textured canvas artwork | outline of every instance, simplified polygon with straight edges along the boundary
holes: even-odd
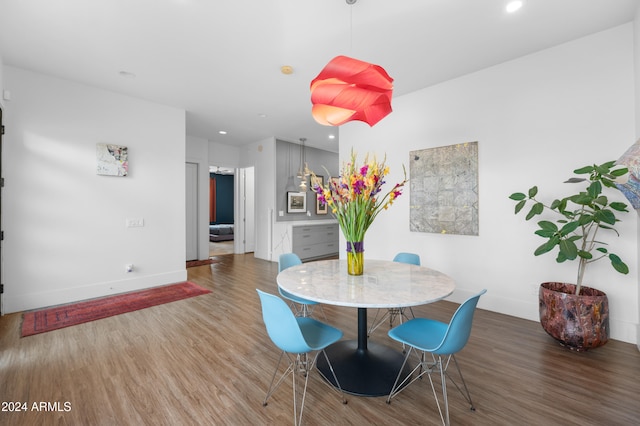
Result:
[[[628,181],[623,184],[617,184],[617,186],[630,202],[633,208],[637,210],[640,209],[640,139],[633,145],[618,159],[617,163],[624,165],[629,169]]]
[[[449,146],[410,151],[410,230],[416,232],[470,235],[478,235],[478,142],[468,142]]]
[[[96,144],[97,172],[98,175],[118,176],[127,176],[128,172],[128,150],[126,146],[121,146],[109,144]]]

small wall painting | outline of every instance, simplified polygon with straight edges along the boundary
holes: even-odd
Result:
[[[328,204],[324,203],[324,204],[316,197],[316,214],[319,215],[326,215],[328,212]]]
[[[616,183],[616,185],[629,201],[634,209],[640,209],[640,139],[634,144],[617,160],[617,164],[623,165],[628,168],[629,172],[627,181],[623,183]]]
[[[97,173],[99,175],[114,176],[128,176],[128,149],[126,146],[122,146],[110,144],[102,144],[100,143],[96,145]]]
[[[307,196],[306,192],[287,192],[287,213],[306,213],[306,200]]]
[[[316,215],[324,215],[328,213],[328,206],[325,202],[324,205],[318,198],[316,190],[317,187],[324,188],[324,177],[320,175],[311,176],[311,188],[313,192],[313,195],[316,201]]]

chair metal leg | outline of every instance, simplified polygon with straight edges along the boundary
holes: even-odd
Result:
[[[450,425],[449,411],[447,390],[446,383],[446,369],[448,365],[448,361],[443,367],[442,357],[438,355],[436,362],[437,367],[439,371],[440,375],[445,413],[444,417],[440,406],[437,394],[434,387],[430,375],[429,377],[431,384],[432,389],[436,402],[443,425],[448,426]]]
[[[418,364],[407,377],[400,381],[403,369],[414,347],[409,347],[399,374],[387,399],[387,403],[390,403],[392,398],[425,374],[428,374],[431,389],[433,393],[442,423],[446,426],[450,425],[447,388],[447,379],[451,381],[470,405],[470,410],[475,411],[467,385],[454,355],[447,356],[444,362],[442,356],[431,354],[432,361],[426,361],[425,352],[421,352]],[[440,401],[431,374],[433,372],[438,372],[440,376],[443,399],[443,407],[441,407]],[[460,387],[448,372],[448,367],[452,359],[455,365],[463,387]],[[418,370],[418,375],[412,379],[411,377]]]
[[[472,401],[470,393],[467,386],[460,368],[455,355],[451,355],[457,370],[462,384],[462,389],[455,381],[447,372],[447,376],[449,379],[463,396],[469,404],[471,412],[476,410],[476,409]]]
[[[325,358],[337,387],[337,391],[339,392],[342,398],[342,403],[347,405],[347,402],[344,391],[342,389],[336,375],[332,365],[324,349],[321,352]],[[325,383],[332,389],[336,390],[331,384],[331,383],[319,369],[318,370],[319,374],[323,377]],[[316,358],[317,360],[317,355]]]
[[[419,362],[404,379],[401,380],[403,370],[414,348],[410,346],[406,354],[402,365],[399,370],[399,372],[386,401],[389,405],[392,398],[401,392],[414,382],[419,379],[425,374],[429,374],[433,366],[424,361],[424,353],[419,354]],[[419,373],[414,378],[413,376],[415,372]],[[415,350],[417,354],[419,352]]]
[[[309,376],[309,371],[305,371],[304,376],[305,377],[304,386],[300,407],[299,414],[297,410],[296,382],[296,378],[297,374],[293,373],[293,401],[294,425],[298,425],[301,424],[304,407]],[[301,371],[306,370],[306,366],[308,366],[306,357],[302,361],[299,354],[296,359],[296,364],[298,364],[298,370]],[[299,364],[304,363],[304,366]],[[315,363],[315,357],[314,360]]]
[[[321,351],[324,355],[334,379],[338,387],[338,391],[342,396],[342,403],[347,404],[346,399],[335,374],[333,367],[328,358],[324,350],[317,352],[311,361],[308,353],[297,354],[293,360],[289,353],[282,352],[277,364],[267,393],[262,405],[266,407],[268,398],[276,391],[288,375],[292,374],[293,400],[293,409],[294,425],[300,424],[302,419],[309,377],[311,371],[315,365]],[[296,378],[300,374],[304,376],[304,386],[301,400],[298,407],[298,402]],[[274,384],[280,364],[284,356],[288,358],[289,364],[276,383]],[[325,383],[334,389],[324,375],[318,370],[323,378]]]
[[[316,353],[311,363],[308,362],[307,358],[307,354],[299,354],[296,361],[303,364],[306,368],[305,374],[305,381],[302,399],[300,406],[300,411],[298,417],[297,423],[293,422],[296,424],[301,424],[302,417],[306,395],[309,376],[311,371],[316,364],[317,358],[321,352],[324,356],[330,368],[333,377],[338,388],[338,391],[341,395],[343,404],[347,403],[346,399],[335,374],[333,367],[324,349]],[[296,409],[296,398],[295,375],[294,373],[294,387],[293,391],[294,395],[294,414]],[[325,383],[329,386],[333,388],[319,369],[318,371],[323,378]],[[301,355],[304,355],[304,361],[302,360]],[[302,365],[299,369],[302,370]]]
[[[384,314],[379,321],[377,319],[380,313],[381,309],[377,309],[376,314],[371,322],[371,325],[367,333],[367,337],[371,337],[370,336],[385,320],[389,315],[389,310],[386,310]]]
[[[367,336],[368,337],[380,326],[385,322],[386,318],[389,318],[389,329],[393,328],[393,323],[395,318],[399,318],[399,323],[402,324],[403,322],[403,318],[410,319],[406,313],[406,308],[388,308],[385,313],[380,319],[379,321],[376,321],[380,312],[380,308],[376,311],[376,315],[371,323],[372,324],[368,331]],[[408,307],[409,311],[411,312],[411,317],[416,318],[411,307]],[[403,354],[406,349],[406,345],[403,343]]]
[[[446,384],[447,380],[451,381],[460,393],[470,405],[470,411],[476,411],[475,406],[474,406],[467,386],[456,358],[455,355],[451,354],[447,358],[445,363],[443,363],[442,356],[438,356],[437,361],[439,367],[442,385],[443,398],[445,409],[445,416],[440,410],[440,415],[444,425],[448,426],[450,422],[448,402],[448,397]],[[450,374],[449,375],[448,367],[451,361],[452,359],[455,366],[462,384],[461,388]],[[432,383],[432,388],[439,411],[440,408],[435,390]]]
[[[399,383],[401,378],[402,372],[413,349],[411,346],[406,354],[402,364],[399,370],[399,372],[387,398],[387,404],[390,404],[392,398],[402,391],[408,384],[413,382],[412,379],[410,383],[405,383],[410,379],[414,372],[415,368]]]
[[[311,305],[313,306],[307,305],[303,305],[303,311],[307,313],[306,314],[302,316],[313,316],[314,310],[319,309],[325,322],[329,322],[323,308],[321,304],[317,304],[319,305]]]
[[[313,317],[313,313],[316,307],[319,308],[325,321],[328,322],[325,312],[321,305],[316,305],[312,306],[305,304],[298,304],[292,301],[291,306],[292,310],[295,316],[300,317]]]
[[[293,373],[293,364],[289,358],[289,364],[282,375],[280,377],[275,385],[274,384],[278,371],[280,363],[285,355],[286,355],[288,359],[288,355],[285,351],[281,352],[281,353],[277,364],[264,400],[263,402],[263,406],[267,406],[267,401],[272,394],[276,391],[283,381],[288,375],[288,374]]]
[[[399,317],[399,323],[402,324],[403,322],[403,317],[409,319],[405,312],[405,308],[388,308],[385,313],[380,319],[379,322],[377,319],[380,313],[380,309],[377,310],[376,315],[371,323],[372,324],[368,331],[367,335],[369,338],[371,334],[384,323],[387,318],[389,318],[389,329],[393,328],[394,319]],[[410,309],[413,317],[413,312],[411,308]]]

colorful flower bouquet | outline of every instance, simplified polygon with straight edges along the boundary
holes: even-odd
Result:
[[[356,155],[352,150],[350,162],[344,163],[339,178],[330,178],[324,186],[314,185],[313,189],[320,203],[329,205],[332,215],[337,219],[347,243],[348,274],[360,276],[363,272],[363,242],[366,231],[380,212],[392,205],[396,198],[401,195],[402,189],[408,180],[403,165],[404,180],[396,184],[387,194],[381,194],[385,176],[389,173],[389,167],[385,165],[386,157],[382,162],[378,162],[375,156],[371,160],[368,153],[365,158],[363,166],[356,166]]]

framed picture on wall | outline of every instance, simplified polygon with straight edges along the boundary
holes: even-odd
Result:
[[[318,199],[316,195],[316,214],[319,215],[323,215],[328,213],[328,204],[322,204]]]
[[[96,143],[97,175],[114,176],[127,176],[129,167],[128,158],[128,147],[112,144]]]
[[[306,213],[306,192],[287,192],[287,213]]]
[[[318,199],[315,189],[317,186],[324,187],[324,177],[320,175],[313,176],[312,174],[310,184],[311,182],[311,188],[314,194],[314,198],[316,199],[316,214],[319,215],[327,214],[327,205],[325,204],[323,205]]]

